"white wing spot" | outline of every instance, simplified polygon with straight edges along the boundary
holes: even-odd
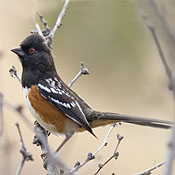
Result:
[[[55,76],[54,79],[54,80],[58,82],[58,80]]]
[[[77,105],[73,102],[71,102],[71,106],[74,107]]]
[[[67,102],[67,107],[70,108],[71,108],[70,104],[68,103]]]
[[[57,92],[54,88],[51,88],[51,91],[54,93],[58,94],[58,90]]]
[[[39,87],[44,90],[50,93],[51,91],[49,88],[44,86],[40,84],[38,84]]]
[[[45,80],[50,86],[56,90],[60,91],[60,90],[62,87],[60,81],[58,81],[58,80],[55,76],[52,80],[52,78],[45,79]],[[56,83],[57,81],[57,85]],[[55,81],[56,81],[56,82],[55,83]],[[57,88],[57,86],[58,86],[58,87]],[[60,88],[60,89],[59,90],[59,88]]]
[[[51,86],[54,87],[55,87],[55,81],[52,80],[50,83]]]
[[[61,105],[67,108],[71,108],[70,104],[69,103],[65,103],[61,102],[60,101],[55,99],[51,97],[50,97],[52,101]]]

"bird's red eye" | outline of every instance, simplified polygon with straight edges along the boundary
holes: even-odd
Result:
[[[35,49],[34,48],[30,48],[29,50],[29,54],[33,54],[35,51]]]

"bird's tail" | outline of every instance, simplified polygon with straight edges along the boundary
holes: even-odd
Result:
[[[139,125],[152,127],[159,128],[163,128],[167,129],[173,126],[174,123],[169,121],[156,119],[152,118],[140,117],[129,115],[120,114],[116,113],[111,113],[105,112],[93,111],[88,120],[92,128],[94,128],[100,126],[106,126],[104,125],[120,122],[129,123]]]

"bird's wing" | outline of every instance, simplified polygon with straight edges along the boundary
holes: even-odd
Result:
[[[65,87],[60,80],[59,81],[57,77],[53,77],[55,78],[50,78],[42,80],[39,81],[38,86],[40,92],[43,97],[45,98],[51,103],[58,109],[61,111],[68,117],[83,127],[88,131],[95,136],[87,120],[85,115],[77,101],[70,95],[68,91],[68,87]]]

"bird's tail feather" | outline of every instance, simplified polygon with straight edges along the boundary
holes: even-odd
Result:
[[[114,123],[119,122],[129,123],[139,125],[153,127],[158,128],[162,128],[169,129],[174,123],[169,121],[156,119],[152,118],[141,117],[129,115],[120,114],[116,113],[111,113],[105,112],[93,111],[93,112],[88,120],[89,120],[91,127],[94,128],[99,126],[103,126],[105,125]]]

